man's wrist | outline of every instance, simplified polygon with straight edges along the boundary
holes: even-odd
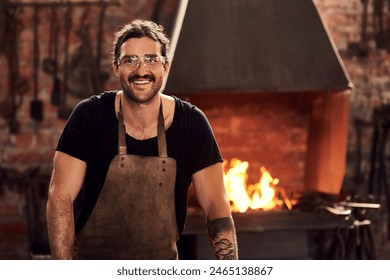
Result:
[[[209,236],[214,255],[218,259],[233,260],[238,259],[238,252],[236,239],[236,235],[233,221],[231,217],[223,217],[212,220],[208,222],[208,228]]]

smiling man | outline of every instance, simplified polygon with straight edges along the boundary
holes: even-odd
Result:
[[[173,96],[164,95],[161,90],[169,68],[169,40],[161,26],[149,21],[136,20],[125,26],[116,34],[113,53],[113,71],[122,89],[95,95],[81,102],[73,111],[59,140],[54,157],[54,165],[47,206],[47,219],[51,251],[54,259],[178,259],[176,243],[185,225],[187,205],[188,187],[193,184],[198,201],[206,215],[212,251],[217,259],[238,259],[235,230],[224,188],[222,165],[223,160],[207,118],[198,108]]]

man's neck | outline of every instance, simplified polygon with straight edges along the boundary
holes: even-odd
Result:
[[[122,91],[122,100],[123,112],[129,119],[134,121],[137,123],[142,123],[146,125],[157,120],[161,99],[161,94],[159,93],[156,95],[149,101],[145,103],[140,103],[130,99]]]
[[[161,94],[157,94],[150,102],[146,103],[138,103],[130,99],[122,92],[119,97],[122,98],[122,110],[126,127],[126,131],[132,136],[140,140],[152,137],[157,133],[157,123],[159,111]]]

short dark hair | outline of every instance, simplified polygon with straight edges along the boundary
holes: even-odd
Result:
[[[147,37],[155,41],[160,43],[161,47],[161,52],[162,56],[167,57],[169,52],[170,41],[163,27],[164,26],[159,25],[152,21],[146,20],[137,19],[126,25],[119,31],[115,34],[115,38],[113,46],[113,63],[118,65],[118,61],[120,54],[120,49],[123,43],[125,43],[128,39],[133,38],[138,38]]]

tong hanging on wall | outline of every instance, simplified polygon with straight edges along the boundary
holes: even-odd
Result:
[[[75,50],[71,55],[69,63],[67,88],[70,94],[79,98],[84,98],[89,97],[92,93],[97,91],[99,87],[98,85],[99,81],[97,74],[96,63],[90,37],[90,14],[91,12],[90,7],[86,7],[83,13],[78,27],[76,32],[79,38],[78,44]]]
[[[47,57],[43,59],[42,64],[42,68],[43,72],[47,74],[52,76],[52,88],[50,101],[53,106],[58,106],[60,102],[61,86],[61,81],[58,75],[58,52],[59,30],[59,26],[57,8],[52,2],[50,9],[50,21],[49,45]]]
[[[3,1],[0,1],[0,54],[2,53],[4,45],[6,28],[6,13],[5,15],[7,2],[6,0]]]
[[[71,54],[69,54],[69,60],[65,63],[64,61],[64,70],[67,75],[63,82],[67,91],[64,92],[66,98],[70,97],[68,101],[61,103],[59,118],[67,119],[73,107],[72,102],[78,103],[80,99],[87,98],[93,94],[100,93],[104,88],[103,83],[108,79],[109,74],[101,71],[101,51],[103,42],[104,28],[104,22],[107,5],[105,2],[100,5],[100,10],[98,18],[98,24],[95,31],[91,28],[95,26],[92,22],[91,16],[94,12],[90,6],[86,6],[80,19],[80,22],[78,26],[75,30],[79,40],[78,44]],[[90,34],[96,34],[96,43],[92,42]]]
[[[65,13],[65,27],[64,25],[65,33],[64,49],[63,66],[63,78],[60,95],[59,104],[58,116],[63,119],[67,118],[70,113],[68,109],[67,111],[66,104],[66,93],[68,90],[68,78],[69,68],[68,64],[69,60],[69,52],[70,34],[72,27],[72,6],[68,3]]]
[[[34,7],[33,20],[33,99],[30,104],[30,117],[34,120],[39,121],[43,121],[43,105],[42,101],[38,99],[39,87],[38,83],[38,79],[40,59],[39,42],[38,43],[39,37],[38,29],[39,27],[39,11],[40,7]]]
[[[21,77],[19,70],[19,49],[18,44],[19,42],[18,37],[24,26],[23,25],[18,16],[21,10],[19,7],[11,7],[7,4],[5,16],[6,17],[4,31],[5,29],[3,46],[4,48],[4,52],[8,67],[8,93],[6,98],[0,102],[0,116],[4,118],[8,121],[8,126],[10,134],[17,134],[19,131],[19,123],[17,120],[17,111],[23,103],[23,95],[30,89],[29,79]]]
[[[108,80],[108,74],[101,71],[102,45],[104,38],[104,30],[105,16],[107,8],[107,4],[103,3],[100,9],[98,27],[97,33],[96,52],[96,68],[100,78],[104,80]],[[101,84],[99,84],[98,90],[99,92],[103,89],[102,88]]]
[[[92,11],[90,7],[86,7],[82,16],[77,32],[80,40],[76,50],[72,55],[70,63],[70,69],[69,73],[72,80],[69,92],[75,96],[83,98],[90,96],[92,92],[101,92],[103,87],[101,81],[108,78],[108,74],[102,73],[100,68],[101,60],[101,51],[103,42],[104,28],[104,23],[106,8],[106,3],[101,5],[98,20],[98,25],[96,29],[96,43],[95,41],[96,51],[93,50],[93,43],[90,38],[91,28],[93,26],[90,21],[90,15]]]

